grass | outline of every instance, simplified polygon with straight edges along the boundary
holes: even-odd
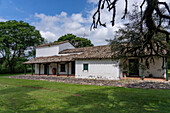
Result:
[[[168,75],[170,78],[170,69],[168,69]]]
[[[117,87],[105,86],[81,85],[75,84],[69,84],[53,82],[44,81],[11,79],[2,77],[0,77],[0,113],[58,113],[110,113],[114,112],[127,113],[131,113],[135,112],[139,113],[148,112],[158,112],[163,113],[161,112],[168,113],[170,110],[170,90],[160,90],[148,89],[150,90],[143,89],[121,88]]]
[[[20,73],[18,74],[0,74],[0,77],[5,76],[13,76],[24,75],[24,73]],[[32,73],[28,73],[26,74],[30,74]]]

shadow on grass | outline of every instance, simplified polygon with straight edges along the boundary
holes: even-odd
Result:
[[[147,112],[169,112],[170,110],[170,91],[158,90],[150,90],[136,89],[120,88],[116,88],[112,87],[114,88],[107,88],[92,90],[88,90],[81,92],[79,92],[75,95],[70,96],[63,99],[67,104],[65,105],[63,109],[59,109],[59,110],[56,109],[49,111],[54,113],[57,111],[60,113],[87,113],[111,113],[115,112],[126,113],[132,113],[136,112],[140,113]]]
[[[36,102],[37,100],[28,94],[30,92],[35,91],[40,89],[40,87],[38,86],[33,86],[35,87],[39,87],[37,88],[28,87],[18,86],[12,87],[7,84],[3,84],[3,86],[1,83],[0,98],[0,113],[18,113],[22,112],[27,111],[27,108],[31,108]],[[11,88],[8,88],[9,87]]]

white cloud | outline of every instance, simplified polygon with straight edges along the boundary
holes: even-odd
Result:
[[[41,35],[47,39],[50,40],[55,40],[56,36],[55,34],[49,31],[43,32],[45,31],[40,31]]]
[[[7,20],[0,17],[0,22],[4,22],[7,21]]]
[[[90,31],[90,27],[92,20],[91,16],[86,17],[82,17],[82,14],[72,14],[71,16],[67,16],[67,14],[63,12],[61,14],[53,16],[49,16],[49,15],[35,13],[35,17],[39,19],[41,21],[32,23],[34,25],[40,30],[41,35],[49,41],[54,41],[58,39],[59,37],[68,33],[70,33],[74,34],[78,36],[84,37],[89,39],[96,45],[101,45],[106,44],[108,43],[104,40],[107,38],[113,38],[113,34],[114,28],[110,26],[107,27],[109,28],[100,27],[100,25],[98,29]],[[64,16],[62,15],[65,14]]]
[[[54,41],[58,39],[59,37],[68,33],[71,33],[76,35],[79,36],[87,38],[91,40],[93,44],[98,45],[103,45],[108,43],[104,40],[113,38],[114,35],[113,34],[116,29],[117,31],[117,26],[122,25],[121,23],[116,24],[116,27],[112,27],[112,26],[108,24],[107,28],[106,28],[99,26],[98,29],[90,31],[90,27],[92,23],[92,16],[94,12],[94,10],[93,10],[89,12],[87,17],[83,17],[81,13],[75,14],[70,15],[72,16],[68,16],[66,12],[62,12],[59,14],[54,16],[50,16],[48,15],[35,13],[35,18],[40,19],[40,21],[32,23],[34,25],[40,30],[41,35],[49,41]],[[104,21],[110,21],[110,16],[109,12],[106,13],[102,16],[108,18],[103,18]]]
[[[40,20],[40,21],[32,23],[34,25],[40,30],[41,35],[49,41],[51,41],[51,42],[56,40],[61,36],[66,34],[69,33],[75,34],[75,35],[87,38],[91,40],[94,45],[101,45],[106,44],[108,43],[104,40],[107,39],[113,39],[114,35],[114,31],[118,30],[119,27],[122,26],[125,21],[121,20],[122,15],[123,16],[125,4],[124,0],[119,0],[117,4],[116,11],[115,25],[116,26],[112,27],[110,22],[112,18],[112,12],[108,12],[106,9],[102,11],[102,18],[101,18],[103,22],[107,22],[107,28],[102,27],[100,26],[95,30],[90,31],[90,27],[92,23],[92,16],[96,10],[96,8],[92,9],[94,10],[89,11],[86,17],[82,17],[84,16],[80,13],[70,15],[69,17],[66,12],[62,12],[59,14],[53,15],[55,16],[46,15],[42,13],[41,14],[35,13],[34,17]],[[139,7],[143,0],[130,0],[128,3],[128,10],[131,11],[132,9],[132,4],[136,2],[138,2]],[[98,0],[88,0],[89,3],[97,4]]]
[[[82,23],[85,22],[84,17],[83,19],[82,14],[73,14],[71,17],[72,20],[78,22]]]
[[[98,2],[98,0],[88,0],[89,3],[97,4]]]

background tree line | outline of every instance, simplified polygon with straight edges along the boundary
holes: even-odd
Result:
[[[67,34],[62,36],[56,41],[53,42],[59,42],[68,40],[73,46],[77,48],[86,47],[94,46],[91,41],[85,38],[79,37],[75,36],[77,35],[69,34]]]
[[[15,73],[23,71],[24,68],[22,63],[27,60],[30,56],[31,55],[29,51],[31,51],[33,50],[33,46],[40,44],[44,42],[44,38],[42,38],[38,30],[36,30],[34,26],[32,26],[27,23],[22,21],[18,21],[12,20],[13,21],[1,22],[0,23],[0,51],[1,55],[0,66],[0,73]]]

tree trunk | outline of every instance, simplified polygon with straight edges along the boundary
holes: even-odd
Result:
[[[14,69],[14,65],[12,64],[10,65],[9,66],[11,75],[12,74],[16,73],[15,72]]]

